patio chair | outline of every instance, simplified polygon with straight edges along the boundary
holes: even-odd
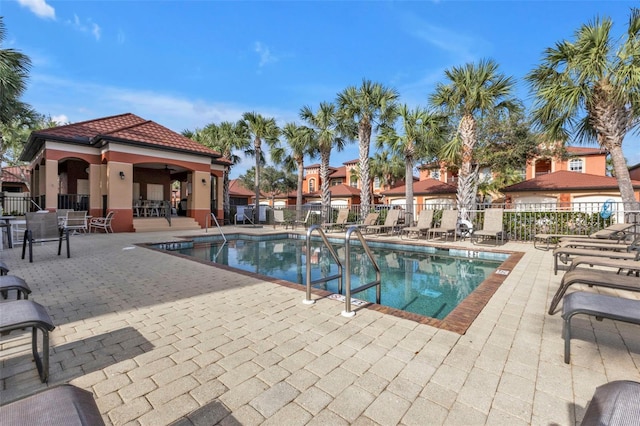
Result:
[[[10,403],[0,407],[0,418],[9,425],[56,426],[76,425],[81,426],[104,426],[104,422],[91,392],[79,388],[69,384],[65,384],[49,388],[30,396]]]
[[[420,212],[418,216],[418,220],[415,226],[409,226],[402,229],[401,236],[406,235],[408,239],[412,233],[416,233],[416,238],[425,233],[425,237],[428,231],[432,226],[434,210],[429,209],[425,209]]]
[[[640,237],[639,237],[628,245],[622,248],[617,246],[611,247],[606,246],[594,248],[592,248],[559,247],[553,250],[554,262],[554,273],[556,276],[559,269],[567,269],[566,267],[562,268],[559,261],[565,264],[571,263],[571,256],[589,256],[602,257],[612,259],[619,259],[640,260]]]
[[[572,259],[571,264],[568,269],[568,271],[575,270],[579,265],[597,266],[613,268],[617,269],[617,272],[620,273],[626,270],[629,275],[633,273],[640,276],[640,261],[632,259],[611,259],[598,256],[578,256]]]
[[[387,233],[394,230],[398,223],[400,213],[400,209],[392,209],[387,211],[387,215],[385,221],[382,225],[374,225],[368,226],[364,229],[367,233],[372,232],[378,234],[383,233]]]
[[[600,321],[604,318],[619,321],[636,324],[640,324],[640,300],[605,295],[601,294],[578,291],[565,296],[563,302],[563,310],[562,317],[564,321],[564,328],[563,332],[565,341],[564,362],[570,364],[570,358],[571,320],[575,314],[583,314],[593,316]],[[637,416],[633,421],[628,423],[624,422],[611,424],[637,424]]]
[[[32,328],[32,354],[41,380],[44,384],[48,381],[49,369],[49,332],[55,328],[50,317],[43,306],[30,300],[17,300],[2,303],[2,315],[0,315],[0,335],[4,335],[16,330],[22,330],[26,328]],[[38,355],[37,334],[37,330],[40,330],[42,335],[42,350],[43,354],[42,358]],[[54,220],[56,213],[52,213]]]
[[[3,276],[8,274],[9,270],[8,266],[4,262],[0,261],[0,276]]]
[[[69,234],[68,229],[59,227],[56,212],[50,212],[43,213],[37,212],[30,212],[25,214],[26,224],[26,229],[24,233],[24,237],[22,251],[22,259],[26,258],[25,257],[27,246],[29,251],[29,262],[33,262],[33,247],[34,243],[48,242],[53,241],[58,241],[58,255],[61,255],[62,243],[66,239],[67,257],[70,258]]]
[[[442,235],[443,233],[445,236],[445,241],[447,241],[449,233],[453,233],[454,237],[454,241],[456,241],[456,235],[458,215],[458,210],[444,210],[442,214],[441,222],[439,227],[429,229],[428,234],[429,239],[433,238],[436,234]]]
[[[499,239],[504,244],[504,236],[503,223],[504,209],[500,208],[491,208],[484,211],[484,215],[483,228],[480,230],[474,230],[471,235],[470,239],[473,244],[478,244],[480,239],[495,238],[495,244],[497,247]]]
[[[551,302],[548,313],[553,316],[557,306],[562,299],[569,287],[575,284],[581,284],[590,286],[600,287],[639,292],[640,290],[640,277],[632,275],[619,274],[613,271],[595,269],[597,270],[579,268],[574,270],[566,272],[561,281],[560,285]]]
[[[12,290],[16,290],[16,300],[24,299],[28,299],[28,296],[31,292],[31,290],[25,281],[21,278],[16,276],[10,275],[2,275],[0,278],[0,297],[4,299],[8,299],[8,292]]]
[[[68,211],[66,217],[62,223],[62,227],[70,231],[74,232],[81,231],[86,234],[88,228],[87,215],[87,211]]]
[[[347,223],[349,213],[349,209],[340,209],[336,218],[336,222],[326,222],[320,225],[322,228],[327,231],[327,232],[336,228],[340,229],[344,229]]]
[[[356,224],[352,225],[355,226],[361,229],[366,231],[366,228],[371,226],[376,225],[377,221],[379,217],[379,213],[377,212],[372,212],[367,214],[367,215],[361,224]]]
[[[549,249],[552,240],[567,241],[589,239],[598,239],[605,240],[609,239],[618,240],[618,241],[627,237],[627,231],[635,224],[629,223],[621,223],[617,224],[611,225],[589,235],[573,235],[546,233],[536,234],[534,237],[534,248],[542,248],[537,242],[542,242],[546,244],[545,250]]]
[[[105,231],[105,233],[114,232],[111,223],[113,218],[115,214],[115,211],[110,211],[106,217],[102,217],[92,218],[89,222],[89,232],[93,232],[95,230],[101,229]]]
[[[580,426],[592,426],[622,424],[635,424],[640,417],[640,383],[627,380],[616,380],[597,387],[591,400],[588,405]]]

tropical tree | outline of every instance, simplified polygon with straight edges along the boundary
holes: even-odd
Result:
[[[406,212],[410,214],[410,217],[414,217],[413,188],[413,171],[416,160],[429,158],[433,158],[437,153],[440,147],[442,139],[447,129],[447,121],[445,117],[439,114],[433,113],[419,107],[411,109],[405,104],[399,107],[398,112],[401,122],[399,132],[394,128],[390,127],[383,128],[375,144],[380,148],[386,145],[398,156],[404,160],[405,168],[405,194]]]
[[[277,144],[280,131],[274,119],[265,117],[255,112],[247,112],[242,115],[241,125],[253,141],[253,154],[256,160],[255,171],[255,183],[254,181],[255,197],[254,220],[257,223],[259,216],[260,182],[260,175],[261,163],[263,159],[262,145],[263,139],[271,148]]]
[[[238,122],[234,122],[224,121],[218,125],[214,123],[208,124],[203,130],[199,131],[200,137],[196,134],[196,140],[206,146],[220,153],[222,157],[230,162],[229,166],[225,168],[223,178],[223,206],[224,216],[228,217],[230,213],[230,199],[229,188],[231,168],[241,162],[241,157],[235,153],[239,150],[251,154],[252,149],[250,139],[245,126]]]
[[[338,120],[337,109],[333,103],[321,102],[318,110],[314,113],[310,106],[304,106],[300,111],[300,118],[309,124],[315,133],[314,138],[321,161],[320,166],[320,170],[322,201],[323,210],[328,215],[330,211],[329,170],[330,158],[332,148],[340,151],[344,148],[345,142],[344,135],[348,132]],[[324,219],[329,222],[329,216]]]
[[[20,101],[20,98],[26,89],[26,83],[31,65],[30,58],[24,54],[13,49],[5,49],[1,48],[3,43],[6,38],[6,30],[2,15],[0,18],[0,124],[9,125],[13,119],[24,117],[29,117],[33,115],[33,111],[30,106]]]
[[[391,125],[396,117],[396,102],[399,97],[398,92],[394,89],[388,88],[379,83],[375,83],[364,79],[360,87],[350,86],[337,95],[337,102],[340,113],[340,121],[358,131],[352,135],[357,136],[359,144],[359,163],[361,187],[361,213],[363,217],[369,209],[371,202],[371,185],[369,173],[369,152],[372,132]]]
[[[383,149],[383,150],[376,152],[370,161],[370,174],[373,179],[378,178],[380,181],[381,187],[388,186],[390,187],[395,185],[395,183],[405,175],[405,165],[403,160],[397,155],[392,154],[390,151]]]
[[[513,86],[513,79],[498,72],[498,65],[492,60],[482,60],[477,64],[469,63],[461,67],[454,67],[444,72],[448,80],[447,84],[439,83],[436,87],[436,91],[430,97],[430,103],[447,114],[459,117],[457,129],[453,139],[459,138],[461,146],[457,191],[457,206],[461,220],[469,220],[467,209],[475,203],[477,184],[477,172],[472,173],[472,165],[474,149],[478,140],[477,129],[477,121],[479,117],[493,110],[511,110],[516,106],[511,97]]]
[[[305,156],[313,158],[317,152],[317,143],[315,131],[305,126],[300,126],[293,122],[285,124],[282,130],[282,134],[287,142],[289,155],[282,159],[286,170],[296,169],[297,173],[296,214],[299,219],[301,211],[303,192],[304,170],[304,160]],[[281,156],[275,155],[275,159]]]
[[[622,148],[624,138],[628,132],[638,128],[640,113],[640,9],[632,8],[625,36],[618,41],[611,36],[612,22],[610,18],[597,18],[592,22],[583,25],[575,32],[573,41],[564,40],[545,50],[541,64],[526,76],[535,97],[534,118],[551,140],[565,141],[574,137],[580,142],[596,142],[608,151],[612,160],[622,199],[627,208],[634,208],[637,204]]]
[[[259,185],[262,191],[271,195],[272,203],[276,195],[288,193],[296,187],[296,177],[291,173],[277,168],[273,166],[265,166],[261,172]],[[247,188],[252,187],[255,183],[256,169],[254,165],[242,175],[239,178],[243,186]]]

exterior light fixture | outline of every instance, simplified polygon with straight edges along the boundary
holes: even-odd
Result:
[[[202,184],[206,186],[206,181],[203,177],[202,180]]]
[[[119,174],[120,177],[123,181],[125,178],[125,173],[122,171],[120,171]]]

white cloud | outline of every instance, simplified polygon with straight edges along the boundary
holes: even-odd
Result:
[[[85,33],[90,33],[99,41],[101,37],[102,30],[100,26],[92,21],[89,17],[89,19],[82,20],[78,15],[74,14],[73,20],[67,20],[65,24],[69,25],[76,30]]]
[[[268,64],[277,62],[278,58],[270,51],[269,47],[258,41],[255,44],[254,51],[258,54],[260,58],[259,67],[263,67]]]
[[[70,122],[68,117],[66,115],[62,114],[58,115],[56,115],[51,117],[51,120],[59,124],[59,125],[63,125],[68,123]]]
[[[32,12],[39,17],[49,19],[55,19],[55,11],[53,7],[46,3],[46,0],[18,0],[20,5],[27,8]]]

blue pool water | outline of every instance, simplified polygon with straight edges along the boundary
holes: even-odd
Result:
[[[438,319],[445,317],[507,258],[508,254],[479,252],[464,250],[442,250],[431,247],[368,242],[382,273],[381,305]],[[336,274],[339,269],[320,241],[312,241],[310,253],[306,252],[306,241],[293,235],[255,236],[241,235],[228,236],[227,244],[212,236],[195,238],[190,241],[159,244],[154,247],[243,270],[304,285],[306,274],[306,258],[310,255],[312,280]],[[375,278],[375,272],[358,241],[353,241],[351,251],[351,273],[352,289]],[[352,296],[359,299],[375,303],[375,287]],[[337,239],[331,243],[344,265],[344,245]],[[337,293],[337,279],[316,287]]]

